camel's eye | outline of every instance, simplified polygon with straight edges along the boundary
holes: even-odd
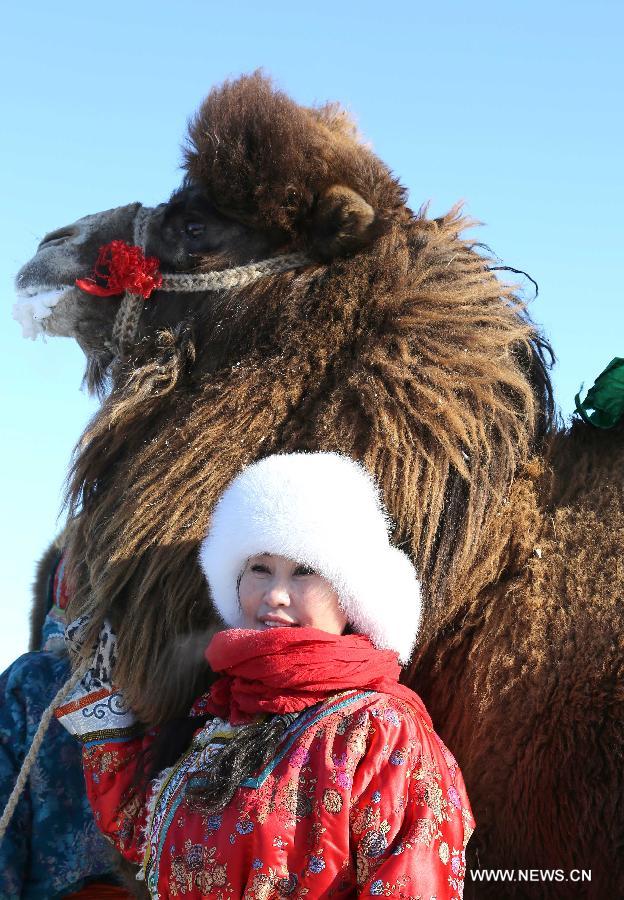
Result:
[[[197,239],[204,236],[206,229],[205,223],[191,220],[185,223],[184,228],[185,233],[189,238]]]

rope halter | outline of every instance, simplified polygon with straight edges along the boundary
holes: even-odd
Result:
[[[134,246],[130,246],[121,241],[114,241],[100,248],[93,278],[76,280],[76,285],[86,292],[100,296],[112,296],[125,291],[113,323],[112,340],[106,344],[114,355],[126,355],[134,344],[143,307],[142,300],[147,299],[153,291],[184,293],[242,289],[265,277],[300,268],[310,263],[312,259],[303,253],[285,254],[229,269],[204,273],[184,273],[162,274],[158,271],[159,261],[155,257],[145,258],[147,226],[152,209],[139,206],[135,217],[133,234]],[[95,279],[108,280],[110,286],[102,288]],[[110,271],[105,275],[99,268],[107,267]]]

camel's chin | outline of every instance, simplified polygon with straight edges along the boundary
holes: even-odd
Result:
[[[12,317],[21,324],[23,337],[35,340],[39,335],[64,336],[69,336],[71,332],[67,330],[68,323],[62,311],[66,304],[61,302],[69,297],[72,289],[68,287],[56,287],[42,286],[23,289],[17,292],[17,298],[12,310]]]

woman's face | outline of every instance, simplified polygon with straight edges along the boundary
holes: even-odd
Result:
[[[338,597],[332,586],[325,578],[303,565],[282,556],[264,553],[249,558],[243,571],[239,585],[239,599],[243,617],[243,627],[258,630],[271,628],[311,626],[333,634],[341,634],[347,622],[346,617],[340,607]]]

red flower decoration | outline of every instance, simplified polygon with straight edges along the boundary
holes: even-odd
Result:
[[[76,286],[90,294],[102,297],[114,296],[127,291],[132,294],[147,298],[162,285],[162,276],[159,270],[159,260],[155,257],[146,258],[139,246],[132,246],[121,240],[114,240],[100,248],[92,277],[75,280]]]

